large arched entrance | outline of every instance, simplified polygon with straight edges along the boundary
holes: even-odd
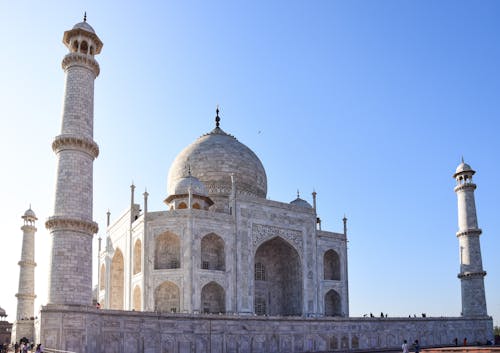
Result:
[[[294,316],[302,314],[302,269],[300,257],[296,250],[287,242],[280,237],[276,237],[260,245],[256,252],[254,260],[254,267],[255,271],[254,276],[254,310],[256,314]]]
[[[110,294],[110,308],[113,309],[123,310],[124,300],[123,302],[124,294],[124,262],[123,255],[120,249],[116,249],[113,257],[111,263]]]

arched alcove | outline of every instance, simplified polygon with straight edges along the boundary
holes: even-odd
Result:
[[[134,256],[133,269],[133,275],[137,274],[141,272],[142,256],[142,244],[140,239],[137,239],[134,246],[134,250],[133,252]]]
[[[325,303],[324,301],[325,309],[325,316],[340,316],[342,315],[341,308],[341,300],[340,296],[336,291],[332,289],[325,294]]]
[[[82,41],[80,45],[80,52],[84,54],[87,54],[88,49],[88,45],[86,41]]]
[[[352,336],[351,341],[351,349],[359,349],[359,340],[357,336]]]
[[[324,262],[323,260],[324,268],[324,280],[340,280],[340,259],[338,253],[332,249],[329,250],[324,253]]]
[[[141,296],[141,290],[139,286],[135,286],[133,293],[133,309],[136,311],[141,311],[141,301],[142,303]]]
[[[203,313],[225,313],[225,292],[222,286],[221,286],[215,282],[210,282],[203,287],[201,293],[201,308]]]
[[[154,297],[155,305],[155,311],[162,312],[180,312],[180,291],[178,286],[174,283],[169,281],[165,281],[156,288]]]
[[[175,234],[170,232],[166,232],[156,237],[155,248],[155,269],[174,269],[180,267],[180,238]]]
[[[254,263],[264,270],[264,274],[254,274],[254,278],[262,278],[254,281],[254,297],[255,303],[265,299],[266,314],[271,315],[296,316],[302,314],[302,270],[301,261],[298,253],[293,246],[280,237],[276,237],[260,245],[255,254]]]
[[[105,290],[105,285],[106,271],[105,271],[106,269],[104,264],[101,264],[100,270],[99,287],[100,290]]]
[[[211,233],[204,236],[201,241],[201,268],[203,269],[225,271],[225,245],[223,239],[215,233]]]
[[[113,257],[111,263],[111,269],[110,292],[110,308],[113,309],[123,310],[124,300],[124,260],[123,255],[120,249],[116,249]]]
[[[336,336],[331,336],[329,342],[329,349],[332,350],[337,350],[338,348],[338,340]]]

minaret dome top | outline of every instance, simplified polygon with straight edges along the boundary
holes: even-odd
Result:
[[[453,176],[455,178],[459,175],[463,174],[467,174],[474,175],[475,173],[475,172],[471,167],[471,166],[464,162],[462,158],[462,161],[457,167],[455,172]]]
[[[72,29],[64,32],[63,43],[69,48],[71,52],[79,52],[85,54],[95,55],[100,53],[103,45],[102,41],[100,40],[92,26],[91,27],[85,19],[83,22],[80,22],[74,25]]]
[[[28,221],[35,221],[39,218],[37,218],[35,213],[34,212],[30,207],[29,209],[25,211],[24,216],[23,214],[22,218]]]
[[[95,32],[93,28],[85,21],[78,23],[73,26],[73,29],[82,29],[95,34]]]

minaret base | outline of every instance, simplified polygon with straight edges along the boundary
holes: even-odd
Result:
[[[34,317],[33,319],[19,320],[14,322],[12,327],[11,342],[19,342],[22,338],[26,338],[30,342],[35,342]]]

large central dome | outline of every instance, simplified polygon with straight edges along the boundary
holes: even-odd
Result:
[[[267,193],[267,179],[265,171],[261,162],[254,152],[231,135],[227,134],[217,126],[214,130],[200,137],[194,142],[181,151],[172,164],[168,176],[168,195],[175,194],[175,186],[178,180],[186,176],[189,168],[192,175],[199,179],[205,186],[210,197],[230,196],[231,190],[231,175],[234,175],[237,193],[242,194],[247,194],[265,198]]]

